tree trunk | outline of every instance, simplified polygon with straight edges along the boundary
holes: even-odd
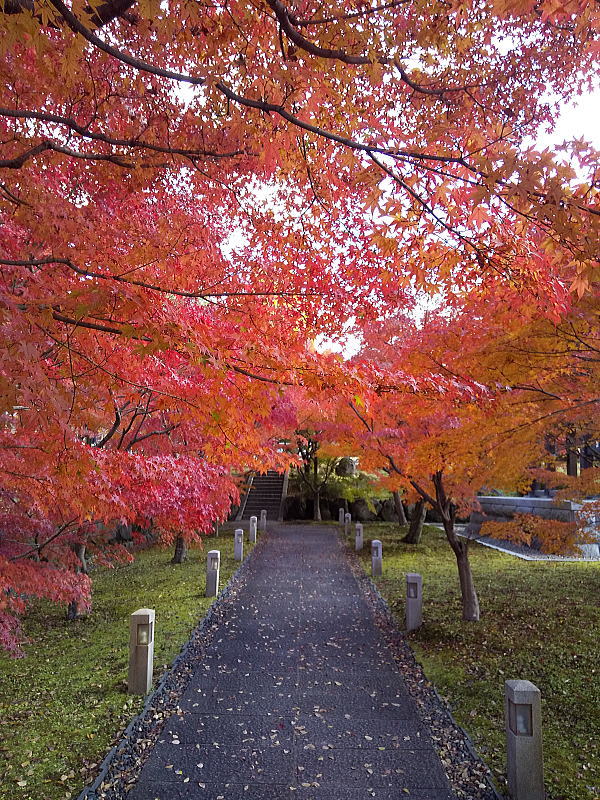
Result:
[[[456,507],[446,493],[443,481],[443,474],[441,470],[432,477],[436,490],[436,509],[441,515],[445,533],[448,541],[456,557],[459,576],[462,605],[462,619],[466,621],[480,621],[480,609],[469,560],[469,540],[458,538],[455,532],[455,523]]]
[[[566,447],[566,463],[567,475],[577,477],[578,473],[578,467],[579,455],[576,443],[576,438],[574,434],[567,434],[565,443]]]
[[[594,448],[589,445],[589,437],[586,436],[580,449],[580,472],[586,469],[592,468],[594,465]]]
[[[321,521],[320,502],[320,491],[318,477],[318,457],[314,455],[313,462],[313,521]]]
[[[405,526],[408,524],[401,499],[399,491],[393,491],[392,495],[396,512],[398,517],[400,526]]]
[[[174,554],[171,563],[174,564],[180,564],[184,562],[187,558],[187,544],[182,536],[178,536],[176,540]]]
[[[456,546],[453,546],[457,562],[460,583],[462,604],[462,618],[466,621],[480,621],[480,610],[478,598],[475,588],[468,553],[468,540],[456,541]]]
[[[85,542],[78,545],[76,549],[76,553],[80,561],[81,565],[78,571],[88,574],[88,568],[86,558],[86,546]]]
[[[88,574],[88,567],[86,559],[86,542],[82,542],[78,544],[71,545],[80,562],[80,565],[76,567],[76,571],[79,575],[81,573]],[[75,621],[83,616],[80,612],[77,600],[74,599],[68,604],[66,617],[68,621]]]
[[[320,500],[320,491],[316,490],[313,495],[313,521],[321,521]]]
[[[74,621],[80,617],[79,613],[78,604],[76,600],[72,600],[68,605],[67,610],[67,621]]]
[[[411,544],[419,544],[421,539],[423,527],[426,515],[426,508],[424,499],[419,499],[415,504],[414,509],[411,515],[409,530],[407,534],[402,540],[403,542]]]

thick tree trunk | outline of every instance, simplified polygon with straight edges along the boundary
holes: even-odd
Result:
[[[466,621],[479,621],[480,617],[480,610],[478,598],[475,588],[468,553],[468,540],[457,541],[458,548],[453,546],[457,562],[460,583],[462,604],[462,618]]]
[[[580,471],[592,468],[594,465],[594,448],[589,445],[589,437],[586,437],[582,446],[580,449]]]
[[[321,521],[320,500],[320,491],[317,490],[313,496],[313,521]]]
[[[72,600],[68,605],[67,610],[67,621],[73,621],[79,618],[78,604],[76,600]]]
[[[187,558],[187,544],[182,536],[178,536],[175,543],[175,549],[171,564],[180,564],[184,562]]]
[[[443,481],[443,474],[440,470],[433,477],[433,482],[436,489],[436,509],[441,515],[445,533],[448,541],[456,557],[459,576],[462,605],[462,618],[466,621],[480,621],[480,609],[469,560],[469,540],[457,537],[455,530],[455,520],[456,508],[446,493]]]
[[[88,574],[88,567],[86,557],[86,543],[82,543],[77,546],[76,551],[78,557],[81,565],[78,571]]]
[[[566,437],[566,458],[567,476],[578,476],[578,465],[579,455],[576,444],[576,439],[574,435],[568,434]]]
[[[318,477],[318,459],[315,455],[313,459],[313,521],[321,521],[320,502],[320,491]]]
[[[402,526],[406,526],[408,524],[403,505],[401,499],[399,491],[393,491],[392,494],[395,510],[399,520],[399,524]]]
[[[86,557],[86,543],[84,542],[72,546],[81,564],[76,569],[76,573],[81,573],[88,574],[88,567]],[[84,616],[80,611],[77,600],[74,599],[68,604],[66,617],[68,621],[74,621]]]
[[[424,499],[419,499],[415,504],[410,520],[409,530],[407,534],[402,540],[403,542],[411,544],[419,544],[421,539],[423,527],[426,515],[426,508]]]

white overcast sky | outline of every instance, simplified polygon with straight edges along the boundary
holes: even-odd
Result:
[[[578,139],[582,137],[591,143],[600,150],[600,87],[595,92],[575,99],[572,103],[565,106],[560,116],[555,130],[550,134],[540,134],[537,141],[541,148],[558,144],[565,140]]]

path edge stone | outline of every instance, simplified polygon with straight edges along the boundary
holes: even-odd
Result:
[[[455,730],[458,740],[469,760],[487,787],[477,796],[483,800],[506,800],[505,796],[500,793],[494,783],[491,771],[479,754],[467,731],[455,720],[447,703],[440,695],[432,682],[426,677],[423,667],[417,659],[387,601],[380,592],[378,587],[366,571],[359,556],[351,548],[342,533],[338,531],[338,542],[348,562],[362,594],[373,611],[377,625],[388,643],[401,673],[406,678],[402,665],[408,666],[413,673],[414,681],[406,681],[407,689],[414,698],[417,694],[414,684],[419,686],[418,696],[425,699],[429,711],[439,718],[440,728],[449,726]],[[472,786],[467,785],[447,768],[446,760],[440,755],[443,766],[454,791],[459,791],[461,798],[472,798]],[[417,702],[418,710],[425,724],[433,734],[439,734],[437,721],[426,715],[422,706]],[[439,750],[437,739],[434,735],[432,739],[435,748]]]
[[[125,791],[119,794],[120,788],[129,790],[133,779],[140,771],[145,759],[137,756],[134,767],[130,764],[135,746],[145,729],[150,724],[152,743],[160,736],[165,720],[173,714],[164,713],[169,707],[175,714],[176,701],[185,689],[193,671],[185,667],[188,658],[197,657],[207,645],[209,640],[217,632],[221,618],[243,582],[247,568],[270,535],[268,530],[260,538],[250,553],[234,573],[194,629],[169,668],[162,675],[155,689],[148,695],[140,712],[130,721],[117,742],[108,752],[98,767],[98,773],[94,781],[82,790],[75,800],[102,800],[109,797],[126,797]],[[104,795],[103,784],[111,778],[111,774],[120,772],[124,774],[116,775],[113,782],[105,789],[112,791],[111,795]],[[145,743],[142,752],[151,753],[150,743]],[[128,780],[123,784],[123,775],[128,775]],[[153,718],[158,712],[158,718]]]

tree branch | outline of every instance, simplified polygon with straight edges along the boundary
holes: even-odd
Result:
[[[94,446],[101,448],[112,438],[118,429],[121,423],[121,411],[115,403],[115,418],[114,422],[112,426],[105,436],[97,443]]]
[[[413,479],[409,479],[411,484],[420,496],[429,503],[434,508],[438,510],[438,503],[436,499],[424,489]]]
[[[143,281],[132,280],[121,275],[107,274],[88,270],[78,266],[69,259],[50,256],[42,258],[22,260],[0,259],[0,264],[11,266],[36,267],[53,264],[67,266],[76,273],[84,277],[92,277],[101,280],[109,280],[158,292],[193,299],[204,299],[230,297],[307,297],[322,296],[322,293],[310,292],[254,291],[250,292],[239,291],[225,292],[209,292],[205,290],[194,292],[185,291],[170,287],[164,287]]]
[[[91,44],[116,59],[140,71],[177,81],[197,85],[205,85],[206,79],[202,77],[196,77],[156,67],[135,57],[121,51],[99,38],[80,21],[61,0],[49,0],[50,4],[54,7],[72,31],[81,35]]]
[[[296,27],[308,27],[318,25],[324,25],[340,21],[348,20],[366,16],[383,11],[392,9],[411,2],[413,0],[398,0],[386,4],[364,9],[360,11],[323,18],[300,20],[292,14],[288,12],[288,16],[292,24]]]
[[[467,166],[462,157],[436,155],[414,151],[394,150],[370,144],[365,144],[331,132],[300,119],[286,110],[284,106],[261,100],[256,100],[237,94],[221,81],[215,84],[216,88],[230,100],[246,107],[255,109],[268,113],[276,113],[292,124],[316,135],[355,150],[369,154],[376,153],[394,158],[399,156],[421,160],[428,160],[446,163],[455,163]]]
[[[91,21],[96,28],[102,27],[117,18],[124,16],[127,11],[135,4],[135,0],[108,0],[105,2],[96,6],[87,5],[84,10],[90,17]]]
[[[84,138],[95,141],[99,141],[115,147],[125,147],[133,149],[147,150],[168,155],[180,155],[192,159],[206,157],[221,159],[245,154],[243,150],[221,153],[203,149],[188,149],[156,144],[136,138],[122,139],[91,131],[86,127],[78,123],[72,118],[42,111],[14,109],[0,107],[0,116],[17,119],[33,119],[67,127]]]
[[[118,335],[125,335],[124,331],[119,328],[88,322],[67,317],[54,311],[53,317],[56,321],[75,326],[107,333],[110,333]],[[140,336],[133,334],[129,338],[142,340],[148,342],[153,341],[149,336]]]
[[[305,38],[297,29],[287,9],[280,0],[268,0],[269,5],[274,12],[279,23],[280,28],[294,45],[313,56],[330,60],[336,60],[349,65],[366,65],[377,63],[384,65],[395,65],[403,81],[415,91],[419,93],[440,98],[446,91],[464,91],[463,87],[450,89],[435,89],[422,86],[411,80],[407,73],[397,59],[393,59],[383,56],[366,56],[352,55],[341,49],[335,50],[321,47]]]
[[[364,425],[370,433],[374,433],[373,424],[369,425],[365,419],[350,400],[349,405],[355,414]]]
[[[133,446],[144,440],[153,436],[161,435],[165,435],[176,429],[180,427],[180,423],[173,423],[163,429],[149,432],[141,436],[135,434],[132,440],[127,447],[127,451],[130,451]]]
[[[71,526],[77,522],[76,517],[58,527],[55,533],[48,537],[45,541],[40,544],[37,544],[24,553],[11,558],[10,561],[15,561],[20,560],[36,553],[39,555],[43,549],[58,538]]]

